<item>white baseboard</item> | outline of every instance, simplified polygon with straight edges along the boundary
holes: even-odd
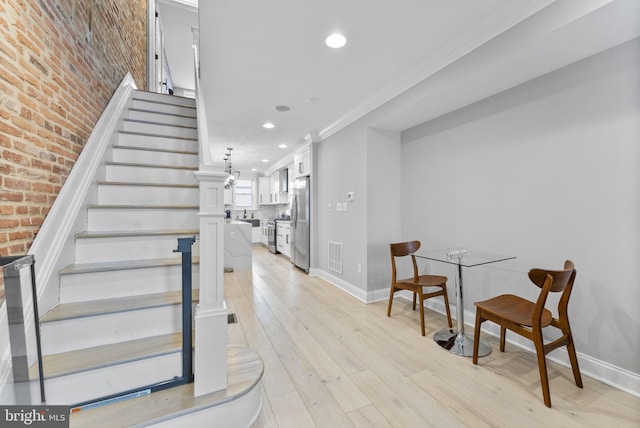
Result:
[[[588,355],[577,352],[581,374],[599,381],[640,398],[640,375],[596,359]],[[321,269],[312,269],[308,274],[321,278],[356,298],[364,303],[371,303],[388,299],[389,289],[365,291],[344,280]],[[535,352],[531,342],[514,334],[507,333],[507,342],[533,353]],[[565,349],[561,348],[546,356],[549,360],[570,368],[568,357]],[[445,316],[444,302],[431,299],[425,303],[425,307]],[[499,338],[499,327],[493,323],[485,322],[482,329],[482,333],[491,335]],[[466,331],[473,332],[475,320],[475,312],[465,311],[464,315]],[[412,293],[402,291],[396,294],[397,297],[411,301]],[[451,306],[451,318],[457,317],[455,306]]]

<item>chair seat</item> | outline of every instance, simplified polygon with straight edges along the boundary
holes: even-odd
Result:
[[[407,278],[395,282],[412,285],[425,286],[445,286],[447,279],[447,277],[434,275],[422,275],[418,277],[418,282],[416,283],[413,278]]]
[[[473,303],[485,312],[506,320],[509,320],[523,326],[531,327],[533,314],[535,307],[535,303],[515,295],[508,294],[502,295],[483,301]],[[552,313],[548,310],[544,308],[542,316],[542,321],[541,328],[550,325],[553,317]]]

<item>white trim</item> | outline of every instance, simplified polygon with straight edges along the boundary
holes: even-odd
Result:
[[[640,398],[640,375],[578,352],[578,357],[581,374],[606,384]],[[309,275],[321,278],[364,303],[372,303],[388,299],[389,288],[370,291],[365,291],[348,282],[321,269],[311,269]],[[507,333],[507,342],[531,353],[535,352],[531,342],[514,334]],[[547,359],[566,367],[570,367],[565,347],[547,355]],[[444,303],[435,299],[431,299],[426,302],[425,307],[441,314],[445,315]],[[482,330],[482,334],[488,334],[495,337],[499,337],[499,327],[491,322],[484,322]],[[465,321],[465,332],[473,332],[475,320],[475,312],[465,311],[464,320],[472,320],[471,324]],[[396,297],[411,301],[412,297],[411,293],[406,291],[396,292]],[[452,319],[456,317],[456,308],[452,305],[451,310]],[[500,351],[494,348],[494,352]]]
[[[75,224],[95,175],[102,161],[102,157],[111,140],[112,135],[117,129],[121,117],[136,86],[131,74],[127,73],[104,110],[90,135],[84,147],[37,235],[30,249],[29,254],[33,254],[35,258],[37,290],[39,303],[44,294],[57,284],[58,277],[57,273],[60,268],[73,262],[73,254],[69,252],[63,252],[64,245],[72,233]],[[51,308],[53,302],[45,302],[39,312],[44,313]],[[56,289],[54,294],[56,299],[58,294]]]
[[[309,276],[316,276],[321,278],[330,283],[341,290],[361,301],[364,303],[369,303],[367,293],[363,290],[344,280],[324,270],[320,269],[309,269]]]

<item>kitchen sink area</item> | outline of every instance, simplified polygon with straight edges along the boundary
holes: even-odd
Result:
[[[252,227],[259,227],[260,225],[260,220],[258,219],[242,219],[239,221],[243,221],[251,224]]]

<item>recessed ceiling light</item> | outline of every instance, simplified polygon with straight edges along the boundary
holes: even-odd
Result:
[[[267,122],[262,125],[262,126],[267,129],[272,129],[276,126],[274,124],[270,122]]]
[[[285,105],[278,105],[274,107],[274,111],[275,110],[279,112],[286,112],[290,110],[290,107]]]
[[[307,99],[307,102],[310,104],[314,104],[319,102],[321,100],[317,97],[311,97]]]
[[[285,144],[281,144],[277,147],[282,148],[287,148],[287,145]]]
[[[263,158],[262,162],[266,163],[270,161],[268,159],[264,159]]]
[[[335,34],[332,34],[326,38],[325,42],[329,47],[334,48],[340,48],[346,45],[346,39],[343,35],[338,33],[333,33]]]
[[[257,170],[257,168],[252,168],[251,170],[252,172],[256,172]]]

